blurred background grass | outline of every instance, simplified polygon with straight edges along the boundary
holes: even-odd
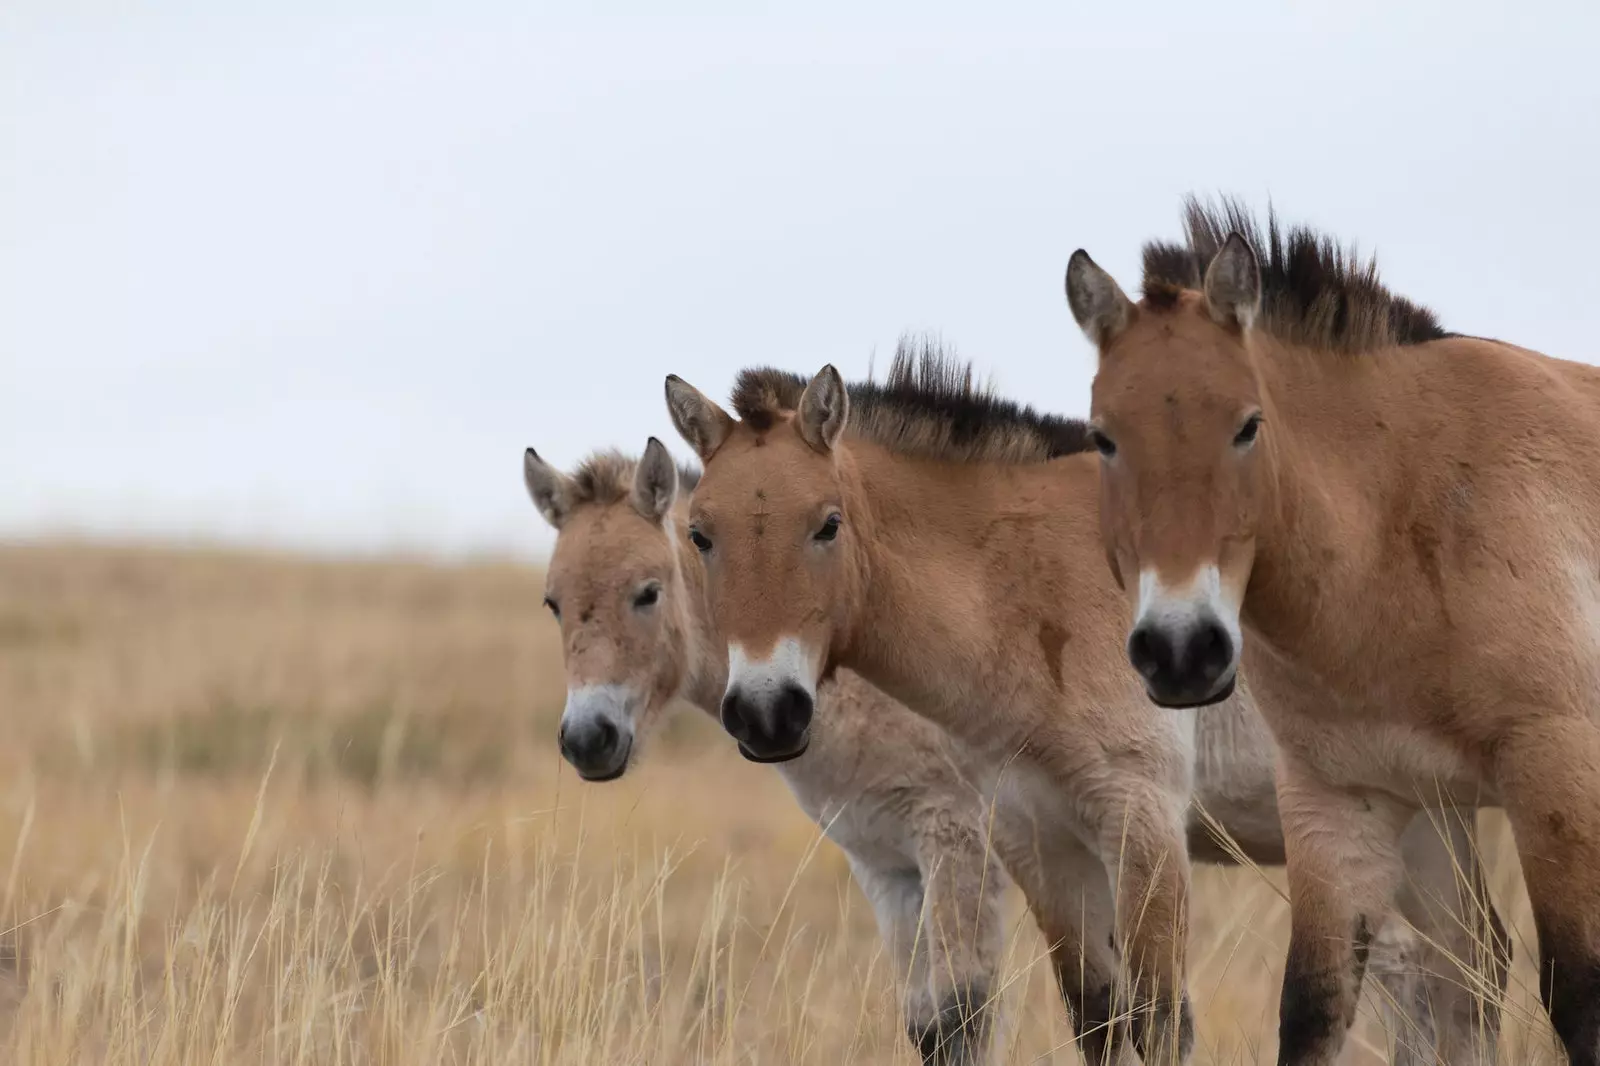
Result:
[[[0,547],[0,1060],[28,1064],[89,1063],[912,1062],[871,917],[839,854],[796,809],[776,774],[741,761],[708,718],[685,708],[640,768],[615,785],[582,785],[561,762],[554,743],[564,692],[556,631],[543,609],[540,573],[515,565],[322,560],[210,550],[38,543]],[[1276,1000],[1287,917],[1278,871],[1202,869],[1197,875],[1192,986],[1199,1018],[1199,1062],[1271,1062],[1275,1052]],[[1077,1062],[1037,932],[1013,900],[999,1057],[1008,1062]],[[1518,958],[1504,1046],[1510,1062],[1557,1061],[1536,1003],[1531,932],[1508,836],[1497,817],[1485,816],[1497,903],[1516,918]],[[1384,1034],[1364,1020],[1350,1061],[1380,1061]]]

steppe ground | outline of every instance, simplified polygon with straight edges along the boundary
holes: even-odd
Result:
[[[840,855],[797,810],[772,771],[744,763],[707,719],[687,708],[640,768],[615,785],[582,785],[559,759],[554,741],[563,695],[559,650],[536,570],[499,563],[447,566],[398,561],[318,561],[217,551],[37,543],[0,547],[0,1061],[13,1064],[450,1063],[911,1063],[871,916]],[[1271,1062],[1286,913],[1279,871],[1205,869],[1197,875],[1192,957],[1201,1062]],[[1008,945],[1003,1062],[1077,1062],[1036,929],[1016,905]],[[1516,965],[1502,1061],[1557,1061],[1537,1004],[1531,927],[1508,835],[1498,816],[1484,815],[1496,900],[1516,919]],[[1373,1062],[1384,1035],[1367,1020],[1354,1060]]]

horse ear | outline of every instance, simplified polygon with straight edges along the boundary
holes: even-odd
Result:
[[[707,462],[727,438],[735,423],[733,418],[719,406],[676,375],[668,375],[665,384],[666,401],[674,426],[703,462]]]
[[[651,436],[641,459],[636,466],[631,498],[632,505],[645,517],[659,524],[673,505],[677,490],[678,472],[668,451],[659,439]]]
[[[812,448],[825,454],[830,453],[847,424],[849,404],[848,395],[840,374],[834,366],[830,364],[824,367],[808,384],[799,402],[797,426],[802,437]]]
[[[1236,326],[1245,332],[1250,329],[1258,313],[1261,301],[1261,275],[1256,255],[1246,239],[1239,232],[1232,232],[1207,268],[1204,283],[1204,293],[1209,313],[1215,321],[1226,326]]]
[[[1092,343],[1101,350],[1128,325],[1135,307],[1112,277],[1092,260],[1085,250],[1079,248],[1070,257],[1065,280],[1067,301],[1077,323]]]
[[[529,494],[538,510],[550,525],[559,531],[571,512],[572,490],[570,479],[540,458],[532,447],[526,449],[524,467],[525,481]]]

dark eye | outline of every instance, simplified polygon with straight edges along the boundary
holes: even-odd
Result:
[[[1089,433],[1090,441],[1103,458],[1109,459],[1115,456],[1117,450],[1115,442],[1098,429],[1091,429]]]
[[[559,622],[560,619],[560,611],[559,604],[547,596],[544,600],[544,605]]]
[[[1234,439],[1234,446],[1243,447],[1251,444],[1257,439],[1262,421],[1262,416],[1259,412],[1249,417],[1238,431]]]
[[[660,588],[659,584],[651,583],[639,591],[633,599],[633,606],[637,609],[643,609],[655,605],[659,598]]]
[[[836,538],[842,522],[840,514],[830,514],[814,535],[814,540],[821,542],[827,542],[832,541]]]
[[[690,527],[688,534],[690,540],[694,547],[702,553],[706,553],[710,551],[712,547],[712,542],[707,538],[696,528]]]

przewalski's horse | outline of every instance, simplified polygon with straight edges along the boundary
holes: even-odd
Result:
[[[1372,265],[1307,229],[1261,231],[1237,203],[1213,209],[1189,202],[1186,243],[1146,246],[1142,300],[1135,305],[1081,249],[1070,260],[1066,289],[1075,317],[1100,351],[1092,407],[1102,461],[1103,545],[1134,609],[1129,654],[1158,702],[1199,703],[1226,687],[1242,656],[1282,752],[1279,792],[1287,839],[1293,925],[1280,1017],[1280,1062],[1330,1063],[1344,1039],[1360,984],[1365,951],[1403,874],[1396,838],[1418,807],[1443,801],[1500,803],[1515,832],[1538,931],[1542,996],[1574,1066],[1600,1064],[1600,373],[1501,342],[1445,333],[1432,314],[1383,288]]]
[[[897,980],[904,982],[904,1019],[913,1043],[928,1063],[978,1063],[985,1057],[1003,940],[1002,904],[1008,882],[988,849],[990,805],[962,770],[964,755],[946,734],[846,671],[818,696],[825,709],[805,754],[776,767],[803,808],[845,852],[855,879],[871,903]],[[708,617],[701,560],[684,536],[686,496],[697,474],[676,468],[661,442],[652,440],[638,462],[615,453],[596,453],[567,477],[527,451],[524,476],[535,504],[559,534],[547,571],[547,603],[560,623],[569,689],[559,737],[562,753],[586,781],[614,780],[632,766],[680,697],[717,716],[726,683],[726,652]],[[1018,836],[1017,810],[1002,803],[993,818]]]
[[[902,345],[886,383],[845,386],[831,366],[811,379],[772,370],[746,371],[735,388],[734,417],[675,376],[666,382],[673,422],[707,466],[692,499],[688,536],[702,554],[730,668],[723,722],[742,743],[772,757],[798,749],[827,711],[811,714],[817,686],[839,669],[851,668],[944,727],[1003,773],[1000,789],[1050,813],[1055,832],[1036,839],[1037,854],[1050,866],[1048,911],[1039,914],[1087,1061],[1103,1062],[1129,1015],[1128,1000],[1114,1010],[1113,997],[1131,988],[1132,1041],[1152,1063],[1185,1058],[1192,1040],[1183,990],[1188,853],[1223,858],[1190,804],[1195,797],[1256,862],[1281,862],[1282,841],[1274,798],[1271,740],[1255,711],[1236,698],[1194,715],[1153,709],[1124,663],[1121,595],[1106,572],[1095,511],[1099,472],[1083,424],[1038,414],[972,388],[970,371],[927,349],[919,357]],[[1450,999],[1449,979],[1419,980],[1397,935],[1374,944],[1374,967],[1407,1017],[1396,1030],[1412,1061],[1433,1061],[1436,1020],[1439,1047],[1469,1042],[1453,1012],[1436,1018],[1430,1006]],[[1471,837],[1458,827],[1448,843],[1424,823],[1408,837],[1408,858],[1428,897],[1457,902],[1453,854],[1472,867]],[[1443,922],[1452,945],[1469,938],[1476,911]]]

